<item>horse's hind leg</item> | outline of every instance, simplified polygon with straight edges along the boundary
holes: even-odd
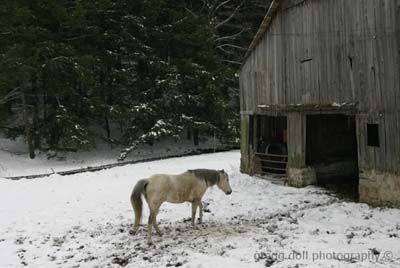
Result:
[[[148,221],[148,244],[153,244],[152,241],[152,231],[153,221],[154,215],[153,211],[150,211],[150,213]]]
[[[140,226],[135,224],[133,230],[129,233],[133,235],[135,235],[138,231],[139,227]]]
[[[158,235],[162,236],[162,234],[158,226],[157,221],[157,217],[159,209],[159,205],[156,209],[154,209],[153,225],[153,226],[155,229]]]
[[[197,208],[199,205],[199,201],[193,201],[192,204],[192,216],[191,220],[192,226],[195,226],[195,219]]]
[[[139,228],[140,224],[140,219],[139,217],[135,217],[135,220],[133,230],[133,234],[136,234]]]
[[[152,244],[152,227],[154,227],[157,233],[161,236],[161,233],[158,227],[156,220],[157,215],[161,204],[156,204],[150,203],[152,204],[149,204],[150,213],[148,223],[148,243],[151,244]]]

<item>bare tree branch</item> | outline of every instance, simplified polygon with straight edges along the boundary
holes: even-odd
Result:
[[[229,17],[216,25],[215,28],[216,29],[217,29],[221,27],[227,23],[232,19],[234,18],[236,14],[242,6],[244,4],[244,0],[240,5],[238,5]]]
[[[190,9],[185,7],[185,10],[190,13],[193,17],[198,18],[199,16],[191,10]]]
[[[216,47],[227,47],[243,50],[247,50],[247,48],[246,48],[232,44],[222,44]]]
[[[234,53],[231,51],[229,51],[220,46],[217,46],[217,50],[218,49],[222,51],[227,54],[233,55]]]
[[[20,87],[17,87],[15,88],[9,92],[6,96],[3,97],[3,99],[0,99],[0,104],[4,104],[8,102],[17,98],[19,98],[19,94],[21,93],[20,91]]]
[[[212,7],[208,1],[204,0],[202,0],[203,4],[203,5],[207,6],[207,8],[211,9]]]
[[[231,39],[234,39],[240,36],[245,30],[245,28],[244,28],[239,32],[229,36],[225,36],[219,37],[215,39],[215,42],[218,42]]]
[[[213,9],[211,14],[213,15],[214,14],[222,7],[226,5],[228,3],[232,1],[233,0],[226,0],[222,2],[217,6]]]
[[[94,34],[87,34],[83,35],[75,37],[69,38],[65,38],[64,41],[72,41],[84,39],[88,37],[92,37],[96,35]]]
[[[224,62],[238,65],[242,65],[242,62],[230,60],[224,59],[222,59],[221,62]]]

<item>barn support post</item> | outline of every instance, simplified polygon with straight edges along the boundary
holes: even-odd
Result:
[[[255,155],[257,143],[257,116],[253,113],[247,113],[241,115],[241,157],[240,168],[241,172],[251,175],[255,175]]]
[[[288,177],[287,181],[288,185],[296,187],[303,187],[312,184],[316,184],[316,175],[315,170],[310,167],[306,167],[306,115],[299,113],[289,113],[287,117],[288,133],[288,169],[287,173]]]
[[[241,130],[240,144],[241,151],[240,168],[241,172],[245,173],[250,174],[250,162],[249,131],[249,115],[241,115],[241,120],[240,124]]]
[[[255,114],[250,117],[249,131],[249,135],[251,135],[251,137],[249,137],[250,148],[249,149],[249,162],[250,160],[249,174],[252,175],[256,174],[260,169],[259,164],[255,155],[257,151],[258,141],[258,134],[257,136],[258,130],[258,116]]]

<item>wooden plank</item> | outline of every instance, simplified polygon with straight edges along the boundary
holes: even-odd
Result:
[[[293,113],[288,115],[288,167],[299,168],[306,166],[305,165],[305,116],[297,113]]]
[[[263,170],[270,170],[281,171],[285,171],[288,169],[284,168],[268,167],[270,166],[266,167],[262,167]]]
[[[294,37],[293,46],[294,56],[293,60],[294,66],[293,64],[294,72],[294,81],[293,79],[294,85],[293,89],[294,91],[294,99],[292,103],[301,103],[302,83],[303,78],[301,74],[300,63],[301,58],[301,54],[304,49],[303,36],[303,19],[302,21],[303,15],[303,7],[292,8],[294,15],[293,14],[294,30]]]
[[[385,61],[386,65],[385,71],[386,75],[385,77],[386,87],[389,91],[386,95],[386,101],[389,111],[388,117],[389,115],[387,134],[388,144],[387,152],[389,157],[390,167],[390,171],[395,173],[400,171],[400,166],[397,159],[400,155],[400,140],[399,136],[400,130],[398,127],[397,111],[399,110],[400,100],[400,65],[399,61],[400,55],[400,0],[396,5],[396,1],[385,1],[384,17],[385,21],[384,25],[387,30],[386,33]],[[397,51],[399,53],[391,53],[391,51]]]
[[[374,26],[373,36],[376,38],[372,38],[373,42],[375,56],[374,61],[376,88],[377,99],[373,100],[376,104],[377,109],[380,115],[380,131],[381,129],[380,141],[381,143],[380,148],[377,152],[379,159],[379,163],[377,163],[377,166],[380,170],[385,171],[389,170],[390,164],[390,160],[388,163],[387,144],[387,132],[388,124],[387,119],[381,109],[387,106],[387,102],[385,96],[387,93],[388,88],[386,88],[385,78],[383,74],[385,73],[385,69],[384,54],[386,43],[386,39],[384,21],[385,14],[382,5],[385,1],[373,1],[370,8],[372,9],[373,13],[373,28]]]
[[[370,165],[369,159],[367,153],[366,131],[366,127],[367,119],[365,115],[358,115],[357,118],[357,126],[358,140],[359,156],[358,160],[360,169],[366,169],[370,168],[371,164]]]
[[[287,158],[288,156],[289,155],[284,155],[272,154],[256,153],[254,154],[258,156],[273,157],[280,157]]]
[[[287,164],[287,161],[280,161],[272,160],[264,159],[260,158],[259,160],[260,162],[271,163],[283,164]]]
[[[242,115],[241,118],[241,123],[240,128],[241,126],[241,130],[240,134],[241,134],[240,140],[241,146],[240,145],[242,157],[244,156],[248,157],[249,155],[249,143],[248,145],[249,137],[249,118],[251,117],[244,115]]]
[[[394,90],[395,90],[395,98],[394,96],[395,101],[394,104],[396,112],[397,110],[394,126],[394,132],[393,130],[395,143],[394,149],[395,169],[397,174],[400,175],[400,140],[398,137],[398,133],[400,133],[400,79],[395,79],[396,83]],[[395,11],[395,25],[396,41],[394,45],[395,49],[397,49],[397,68],[393,68],[397,71],[396,77],[399,78],[400,76],[400,0],[397,0],[397,4],[394,4],[397,11]]]

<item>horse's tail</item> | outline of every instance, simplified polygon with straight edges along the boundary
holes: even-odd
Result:
[[[139,226],[141,219],[142,215],[143,203],[141,195],[145,193],[145,189],[148,183],[148,179],[142,179],[137,182],[132,192],[130,199],[135,215],[135,222],[134,226],[136,227]]]

